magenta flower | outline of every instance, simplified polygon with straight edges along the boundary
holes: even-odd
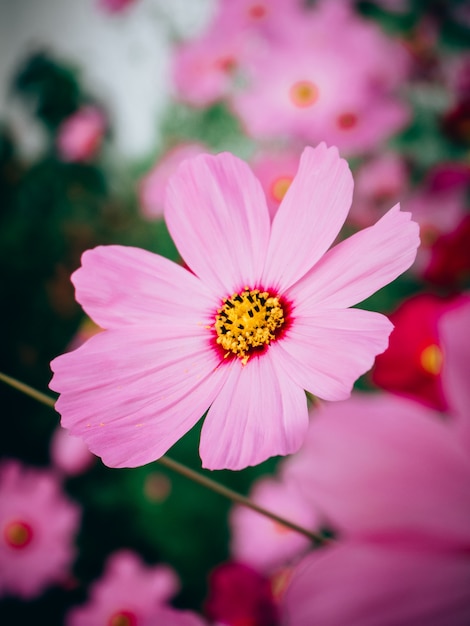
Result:
[[[58,426],[55,430],[52,436],[50,446],[50,453],[51,459],[55,467],[67,475],[73,476],[81,474],[90,468],[96,458],[91,453],[82,438],[71,436],[68,431]]]
[[[79,524],[79,508],[63,494],[57,477],[50,471],[24,467],[16,460],[4,460],[0,466],[0,596],[10,594],[30,599],[38,596],[48,587],[65,581],[75,554],[73,543]]]
[[[179,582],[176,574],[170,567],[162,565],[152,566],[144,565],[138,555],[128,550],[122,550],[115,553],[108,559],[103,577],[94,583],[92,587],[89,600],[85,605],[72,609],[67,616],[66,626],[101,626],[105,624],[112,626],[136,626],[151,618],[160,609],[178,592]]]
[[[258,571],[269,574],[292,561],[310,548],[311,541],[306,537],[246,507],[237,504],[232,510],[230,517],[230,524],[232,532],[231,546],[231,554],[234,560],[250,565]],[[317,531],[319,524],[318,516],[299,488],[296,482],[281,478],[264,477],[255,483],[250,493],[251,500],[271,511],[283,516],[305,528]]]
[[[179,164],[186,159],[208,151],[208,148],[201,144],[197,143],[186,143],[175,146],[156,162],[154,166],[141,180],[139,186],[139,195],[142,215],[149,219],[158,219],[163,217],[165,192],[167,183],[170,177],[176,170]]]
[[[208,411],[202,428],[200,452],[204,467],[238,469],[259,463],[271,456],[297,451],[305,436],[309,418],[304,390],[334,401],[348,397],[355,379],[372,366],[375,355],[386,349],[392,325],[383,315],[350,307],[390,281],[411,265],[419,241],[417,225],[395,205],[379,222],[327,251],[343,226],[351,201],[353,182],[347,163],[339,157],[336,149],[322,145],[304,150],[298,171],[271,224],[262,188],[246,164],[230,154],[202,155],[182,163],[168,185],[165,217],[172,236],[190,271],[145,250],[119,246],[100,247],[84,253],[81,267],[73,276],[77,298],[92,319],[107,330],[91,338],[85,345],[52,361],[52,389],[62,393],[56,405],[65,427],[88,442],[89,448],[111,466],[138,466],[161,456]]]

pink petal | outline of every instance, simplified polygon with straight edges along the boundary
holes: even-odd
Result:
[[[419,226],[411,220],[411,214],[400,212],[398,203],[380,219],[376,224],[357,233],[332,248],[307,275],[289,290],[288,296],[297,303],[298,309],[303,313],[321,306],[327,308],[339,308],[348,307],[362,301],[376,291],[393,280],[408,268],[414,261],[419,240]]]
[[[311,547],[311,542],[307,537],[276,522],[259,513],[241,505],[236,505],[230,513],[231,539],[231,555],[236,561],[250,565],[257,571],[268,573],[273,572],[290,562]],[[255,503],[308,529],[316,529],[318,525],[318,515],[295,481],[282,481],[269,477],[264,477],[255,482],[249,496]]]
[[[314,412],[306,446],[290,463],[289,476],[296,475],[312,505],[322,511],[332,525],[341,532],[361,536],[382,536],[387,533],[406,533],[412,537],[434,537],[451,545],[470,545],[470,463],[453,432],[452,424],[441,421],[438,414],[415,402],[390,395],[356,395],[345,402],[326,404]]]
[[[465,294],[465,300],[460,300],[461,305],[443,315],[439,323],[439,330],[441,337],[441,343],[444,354],[444,361],[442,373],[442,383],[447,398],[457,420],[457,427],[461,435],[463,444],[470,450],[470,383],[469,379],[470,365],[470,302]]]
[[[134,324],[151,324],[158,320],[177,320],[182,323],[208,325],[218,303],[199,280],[191,273],[174,263],[160,256],[144,250],[131,247],[113,245],[99,247],[85,252],[82,257],[82,266],[71,276],[76,289],[76,298],[94,321],[104,328],[114,328]]]
[[[336,148],[327,148],[323,142],[315,149],[308,147],[303,151],[298,171],[283,200],[273,221],[272,230],[263,280],[264,284],[281,291],[285,289],[301,278],[321,257],[330,246],[344,223],[351,203],[353,186],[352,177],[346,161],[340,159]]]
[[[165,218],[170,232],[185,262],[219,297],[229,295],[247,285],[252,286],[258,285],[264,264],[270,229],[269,213],[261,186],[246,163],[228,153],[216,155],[203,155],[184,161],[168,182],[166,199]]]
[[[393,546],[372,545],[349,542],[312,553],[306,557],[296,569],[284,598],[284,625],[289,626],[311,626],[315,624],[323,626],[466,626],[470,623],[470,604],[468,600],[468,591],[470,587],[470,560],[467,555],[442,552],[428,552]]]
[[[81,436],[87,443],[91,451],[100,456],[107,465],[114,467],[131,467],[145,464],[160,457],[197,422],[214,399],[226,378],[227,368],[219,367],[220,359],[208,342],[205,329],[198,332],[190,328],[183,332],[168,326],[155,326],[126,327],[122,330],[109,330],[96,335],[75,351],[56,358],[51,365],[55,374],[50,384],[51,388],[62,393],[55,406],[62,416],[62,425],[70,430],[72,435]]]
[[[298,385],[319,397],[328,400],[340,400],[348,397],[356,379],[372,367],[375,356],[385,350],[388,345],[388,337],[393,327],[386,317],[377,313],[355,309],[319,311],[316,316],[295,318],[285,337],[273,344],[270,349],[274,358]]]
[[[233,361],[230,367],[230,375],[206,416],[201,435],[200,453],[204,468],[213,469],[229,469],[236,470],[258,464],[274,455],[285,455],[296,451],[304,440],[308,424],[308,416],[305,392],[287,376],[273,362],[267,353],[259,357],[252,357],[246,366],[242,366],[239,360]]]

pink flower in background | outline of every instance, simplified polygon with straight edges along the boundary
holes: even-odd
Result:
[[[289,475],[297,478],[306,498],[322,512],[326,523],[340,534],[337,544],[312,553],[296,568],[284,599],[286,626],[309,626],[316,623],[326,626],[392,624],[396,626],[444,625],[465,626],[470,622],[470,604],[468,591],[470,587],[470,387],[469,383],[470,353],[469,333],[470,307],[468,303],[441,318],[440,325],[444,349],[444,384],[450,407],[448,419],[412,401],[385,395],[357,395],[344,402],[323,406],[313,417],[306,445],[298,455],[289,460]]]
[[[207,106],[227,96],[233,89],[235,76],[238,72],[243,54],[244,42],[237,34],[229,34],[216,32],[208,36],[181,44],[174,52],[172,74],[173,84],[177,97],[183,101],[199,107]]]
[[[72,436],[62,427],[58,426],[52,436],[50,447],[50,455],[54,466],[66,474],[73,476],[81,474],[90,468],[96,458],[89,450],[82,438]]]
[[[412,213],[414,219],[419,223],[422,242],[413,271],[423,275],[433,260],[435,246],[441,237],[454,232],[467,214],[466,206],[467,202],[466,196],[470,180],[468,168],[464,169],[457,163],[454,168],[449,165],[437,168],[429,173],[424,185],[408,198],[405,205]]]
[[[98,6],[104,11],[110,13],[119,13],[123,11],[133,4],[137,0],[97,0]]]
[[[50,386],[61,394],[56,406],[71,434],[83,437],[93,452],[101,456],[106,464],[117,467],[143,465],[161,456],[208,411],[202,428],[200,452],[204,467],[238,469],[261,462],[270,456],[291,453],[299,448],[307,431],[308,415],[304,389],[325,399],[338,400],[348,397],[355,379],[370,368],[376,355],[386,349],[392,325],[383,315],[351,307],[399,275],[412,264],[419,241],[417,225],[395,205],[377,224],[345,240],[327,252],[346,219],[354,186],[347,163],[339,157],[336,149],[323,145],[303,151],[298,171],[271,224],[261,185],[245,163],[229,154],[203,155],[183,162],[168,184],[165,217],[172,237],[190,271],[147,251],[123,246],[99,247],[82,255],[82,266],[73,276],[77,298],[89,316],[105,329],[77,350],[59,357],[51,363],[54,373]]]
[[[394,97],[393,92],[406,76],[408,64],[404,51],[398,43],[386,37],[375,25],[360,18],[345,2],[318,2],[312,9],[301,11],[302,19],[295,22],[295,29],[286,19],[284,38],[269,47],[255,50],[245,62],[249,68],[245,83],[231,97],[230,102],[234,112],[239,116],[248,134],[256,138],[289,137],[313,143],[323,140],[337,146],[345,153],[361,153],[370,149],[403,127],[409,119],[408,107]]]
[[[223,626],[276,626],[278,622],[278,609],[274,599],[270,581],[251,567],[240,563],[226,562],[215,568],[210,574],[208,598],[205,603],[205,611],[208,617],[216,624]]]
[[[307,550],[311,545],[311,541],[306,537],[246,507],[235,506],[230,514],[231,538],[231,554],[234,560],[250,565],[260,572],[271,573],[278,568],[284,566]],[[257,480],[250,493],[250,499],[259,505],[290,520],[307,529],[316,530],[318,526],[318,518],[313,507],[307,502],[295,482],[268,477]]]
[[[300,156],[300,152],[290,150],[274,152],[271,150],[256,154],[252,160],[251,165],[254,173],[261,183],[263,188],[271,217],[272,218],[277,210],[295,176],[298,168]]]
[[[162,565],[150,566],[144,564],[136,553],[125,550],[121,550],[111,555],[108,559],[103,577],[92,585],[89,600],[85,605],[73,608],[69,613],[66,620],[67,626],[89,626],[116,625],[137,626],[149,619],[173,597],[179,591],[179,583],[177,575],[170,567]]]
[[[59,128],[57,138],[57,149],[60,157],[63,161],[70,162],[78,162],[91,160],[99,150],[106,128],[106,123],[104,115],[98,108],[91,106],[87,106],[80,109],[65,120]]]
[[[172,73],[173,83],[178,98],[196,106],[207,106],[218,100],[227,98],[239,88],[240,81],[244,81],[258,55],[264,53],[286,36],[286,23],[289,37],[297,31],[303,20],[304,12],[296,3],[286,0],[238,0],[234,2],[218,2],[216,9],[216,13],[207,30],[200,37],[183,43],[176,48],[173,61]]]
[[[356,173],[354,197],[348,221],[361,227],[371,226],[389,207],[404,197],[409,185],[408,179],[409,175],[403,159],[397,154],[390,152],[385,152],[365,162]]]
[[[137,626],[208,626],[206,621],[196,614],[191,611],[186,611],[165,607],[152,610],[152,616]],[[131,624],[125,624],[122,626],[131,626]]]
[[[193,143],[188,143],[175,146],[160,159],[157,162],[151,171],[146,174],[140,183],[139,190],[140,203],[143,215],[149,219],[163,218],[164,202],[166,188],[169,177],[176,171],[180,163],[186,159],[208,151],[208,148],[201,144]]]
[[[459,440],[453,424],[443,422],[437,414],[411,401],[384,395],[368,397],[358,395],[345,402],[327,406],[320,410],[312,422],[307,445],[292,463],[292,475],[297,475],[306,497],[322,511],[328,524],[340,534],[336,545],[313,552],[302,561],[294,573],[284,598],[285,622],[288,626],[308,626],[317,623],[327,626],[392,624],[396,626],[444,625],[465,626],[470,620],[469,586],[470,582],[470,493],[470,464],[468,451]]]
[[[80,515],[78,506],[71,502],[62,492],[60,483],[51,471],[26,467],[14,460],[4,460],[0,466],[0,597],[9,594],[27,599],[37,597],[48,587],[65,581],[68,576],[75,553],[74,544],[75,535],[78,531]]]

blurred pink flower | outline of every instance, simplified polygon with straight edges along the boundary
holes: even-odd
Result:
[[[198,615],[190,611],[179,610],[167,607],[163,607],[152,611],[151,617],[150,617],[143,622],[138,624],[138,626],[208,626],[207,622]],[[134,626],[131,624],[121,624],[120,622],[119,626]]]
[[[256,154],[251,163],[252,170],[261,183],[265,194],[271,218],[273,217],[293,180],[298,169],[300,157],[300,152],[292,150],[276,151],[263,151]]]
[[[71,436],[68,431],[58,425],[52,436],[50,447],[50,455],[54,466],[66,474],[73,476],[78,475],[86,471],[93,463],[96,458],[89,450],[82,438]]]
[[[270,456],[295,452],[303,442],[308,423],[305,389],[325,399],[348,398],[355,379],[371,367],[375,356],[387,347],[391,323],[378,313],[349,308],[395,278],[412,264],[419,240],[416,224],[395,205],[377,224],[345,240],[327,252],[346,219],[354,186],[347,163],[339,157],[336,149],[322,145],[304,150],[298,172],[271,223],[260,183],[245,163],[229,154],[203,155],[184,161],[168,184],[165,215],[169,230],[190,271],[150,252],[129,247],[107,246],[84,252],[81,268],[73,275],[77,298],[91,318],[107,330],[96,335],[76,351],[56,358],[51,364],[54,374],[50,387],[62,394],[56,404],[64,426],[85,439],[91,450],[102,457],[106,464],[117,467],[143,465],[161,456],[208,411],[201,432],[200,452],[204,467],[238,469],[261,462]]]
[[[135,0],[97,0],[98,6],[104,11],[110,13],[118,13],[124,11],[127,7],[137,1]]]
[[[414,192],[406,201],[406,205],[420,226],[421,244],[413,270],[422,276],[433,261],[433,250],[440,237],[451,233],[456,230],[467,212],[466,207],[466,195],[470,180],[469,169],[464,170],[457,163],[454,168],[449,165],[437,168],[429,173],[423,185]]]
[[[357,395],[344,402],[327,405],[318,411],[312,422],[307,443],[299,455],[289,460],[291,477],[297,477],[307,499],[324,514],[325,521],[340,534],[337,544],[312,553],[296,568],[284,598],[286,625],[309,626],[316,623],[326,626],[391,624],[398,626],[444,625],[465,626],[470,622],[470,605],[468,591],[470,587],[470,388],[468,377],[470,362],[470,343],[467,330],[470,322],[470,303],[441,319],[445,348],[446,389],[452,414],[445,421],[436,413],[409,400],[385,395]]]
[[[230,101],[234,111],[241,119],[247,132],[254,137],[292,137],[312,143],[322,140],[338,146],[341,151],[352,154],[367,151],[403,127],[409,119],[409,109],[392,94],[407,74],[407,62],[404,50],[397,42],[386,37],[375,25],[360,18],[347,3],[328,0],[317,3],[312,9],[303,11],[301,23],[289,31],[286,24],[286,37],[271,47],[256,51],[246,63],[249,68],[245,85],[233,93]]]
[[[260,572],[270,573],[287,564],[307,550],[312,543],[308,538],[246,507],[236,505],[230,514],[231,537],[231,554],[235,560],[250,565]],[[257,504],[294,522],[307,529],[316,530],[318,526],[318,518],[313,507],[307,502],[295,482],[268,477],[257,480],[250,493],[250,499]]]
[[[361,227],[369,226],[385,213],[388,207],[394,204],[408,192],[408,173],[403,159],[397,154],[390,152],[385,152],[364,163],[356,173],[354,198],[350,213],[348,217],[348,221]]]
[[[72,162],[88,161],[92,159],[100,148],[106,127],[106,122],[103,113],[97,108],[93,106],[87,106],[80,109],[65,120],[58,129],[57,142],[57,149],[60,157],[63,161]]]
[[[78,530],[80,516],[79,507],[70,501],[62,492],[60,483],[51,471],[26,467],[14,460],[4,460],[0,467],[0,596],[10,594],[29,599],[38,596],[48,587],[65,581],[69,574],[70,566],[75,555],[74,542],[75,535]]]
[[[167,183],[171,175],[175,173],[180,163],[186,159],[208,151],[208,148],[201,144],[193,143],[188,143],[175,146],[156,162],[155,166],[144,176],[140,183],[139,190],[140,203],[143,215],[148,218],[153,219],[163,218],[164,202],[165,194]]]
[[[229,97],[239,86],[240,80],[244,80],[254,60],[259,53],[271,49],[271,45],[279,42],[280,37],[285,37],[286,23],[290,37],[302,22],[304,12],[298,4],[289,0],[237,0],[226,2],[219,2],[216,7],[216,12],[206,31],[198,38],[184,42],[176,48],[173,60],[172,76],[177,97],[196,106],[207,106],[218,100]]]
[[[175,51],[173,57],[172,79],[176,96],[183,101],[200,107],[209,105],[223,98],[229,94],[233,86],[234,76],[238,69],[243,48],[243,44],[238,37],[232,36],[226,37],[214,32],[215,34],[181,44]]]
[[[136,626],[149,619],[173,597],[179,591],[179,583],[177,575],[170,567],[162,565],[150,566],[144,564],[136,553],[126,550],[122,550],[112,554],[108,559],[103,577],[92,585],[88,602],[82,606],[73,608],[69,613],[66,620],[66,626],[93,626],[114,625]]]

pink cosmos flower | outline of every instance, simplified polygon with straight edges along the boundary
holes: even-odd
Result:
[[[51,440],[50,449],[51,459],[55,467],[62,471],[67,475],[75,476],[85,472],[93,463],[96,457],[91,453],[82,438],[71,436],[68,431],[58,426],[54,432]]]
[[[152,615],[138,626],[208,626],[206,621],[196,614],[191,611],[183,611],[167,607],[163,607],[152,611]],[[132,624],[126,624],[123,626],[132,626]]]
[[[243,45],[238,36],[221,36],[219,32],[193,41],[185,42],[176,49],[173,57],[172,80],[177,97],[185,102],[198,106],[207,106],[226,96],[233,89],[234,75],[238,70],[243,49]]]
[[[178,592],[179,582],[176,574],[170,567],[161,565],[155,566],[148,566],[144,565],[138,555],[130,551],[122,550],[115,553],[108,559],[103,577],[94,583],[91,589],[89,601],[83,606],[74,608],[69,612],[66,622],[67,626],[100,626],[104,624],[115,625],[136,626],[149,619],[173,596]]]
[[[203,155],[184,161],[168,184],[165,215],[170,233],[190,271],[145,250],[119,246],[99,247],[82,255],[82,266],[73,276],[77,299],[94,321],[107,330],[91,338],[85,345],[52,361],[52,388],[62,394],[56,405],[66,429],[86,440],[91,450],[113,467],[143,465],[161,456],[208,411],[202,428],[200,452],[204,467],[238,469],[261,462],[270,456],[294,452],[301,444],[307,431],[308,413],[304,389],[326,399],[336,400],[348,397],[355,379],[372,366],[374,356],[386,348],[392,325],[383,315],[350,307],[399,275],[412,264],[419,240],[416,224],[395,205],[378,223],[328,250],[344,222],[351,202],[353,183],[347,163],[339,157],[336,149],[322,145],[304,150],[298,171],[271,224],[261,185],[245,163],[229,154]]]
[[[308,538],[246,507],[235,506],[230,514],[231,538],[231,554],[235,560],[250,565],[260,572],[270,573],[287,564],[307,550],[312,543]],[[318,526],[318,517],[313,507],[305,499],[296,482],[283,479],[281,474],[280,478],[263,478],[257,481],[251,491],[250,498],[257,504],[294,522],[307,529],[315,530]]]
[[[57,149],[61,159],[68,162],[73,162],[88,161],[94,157],[100,146],[104,135],[106,122],[103,114],[98,108],[91,106],[87,106],[80,109],[65,120],[59,128],[57,138]]]
[[[355,185],[354,198],[348,221],[361,227],[371,226],[387,209],[389,205],[397,202],[408,190],[408,173],[403,159],[397,154],[390,152],[386,152],[371,159],[363,164],[358,171],[355,178]]]
[[[307,443],[298,457],[290,459],[290,475],[297,477],[307,499],[322,511],[326,521],[340,534],[337,544],[309,554],[296,570],[284,599],[287,625],[302,626],[318,623],[327,626],[371,626],[386,624],[397,626],[443,625],[466,626],[470,621],[469,587],[470,583],[470,411],[470,387],[468,383],[470,360],[470,342],[469,337],[470,307],[468,303],[444,316],[439,324],[444,346],[444,382],[450,406],[450,414],[445,421],[440,415],[412,401],[385,395],[355,396],[344,402],[323,407],[312,422]]]
[[[124,11],[127,7],[137,1],[135,0],[97,0],[99,7],[104,11],[110,13],[118,13]]]
[[[25,467],[15,460],[4,460],[0,466],[0,596],[10,594],[29,599],[40,595],[47,587],[64,581],[67,577],[75,552],[73,545],[75,535],[78,529],[80,515],[78,506],[73,503],[63,494],[57,477],[50,471]]]
[[[470,483],[470,464],[468,454],[452,425],[441,420],[439,415],[412,401],[386,395],[357,397],[324,407],[313,420],[308,443],[292,472],[296,473],[310,502],[322,510],[326,520],[341,535],[335,545],[313,552],[303,560],[294,573],[284,599],[287,626],[308,626],[317,623],[327,626],[374,626],[380,624],[399,626],[443,625],[464,626],[470,621],[468,594],[470,580],[470,500],[468,487]],[[467,380],[467,418],[469,397]]]
[[[181,162],[186,159],[208,151],[208,148],[200,144],[192,143],[178,145],[174,147],[162,157],[140,182],[139,191],[140,202],[143,215],[148,218],[153,219],[163,218],[164,202],[166,187],[169,177],[174,173]]]
[[[269,48],[255,51],[246,61],[249,71],[244,85],[230,96],[230,105],[240,118],[248,134],[256,138],[291,137],[307,142],[315,143],[321,140],[336,145],[345,153],[361,153],[368,150],[403,127],[409,119],[408,108],[393,96],[393,92],[407,74],[407,62],[404,52],[396,42],[387,38],[375,25],[360,18],[346,3],[331,0],[316,3],[312,9],[303,11],[302,20],[290,31],[287,23],[284,39]]]

